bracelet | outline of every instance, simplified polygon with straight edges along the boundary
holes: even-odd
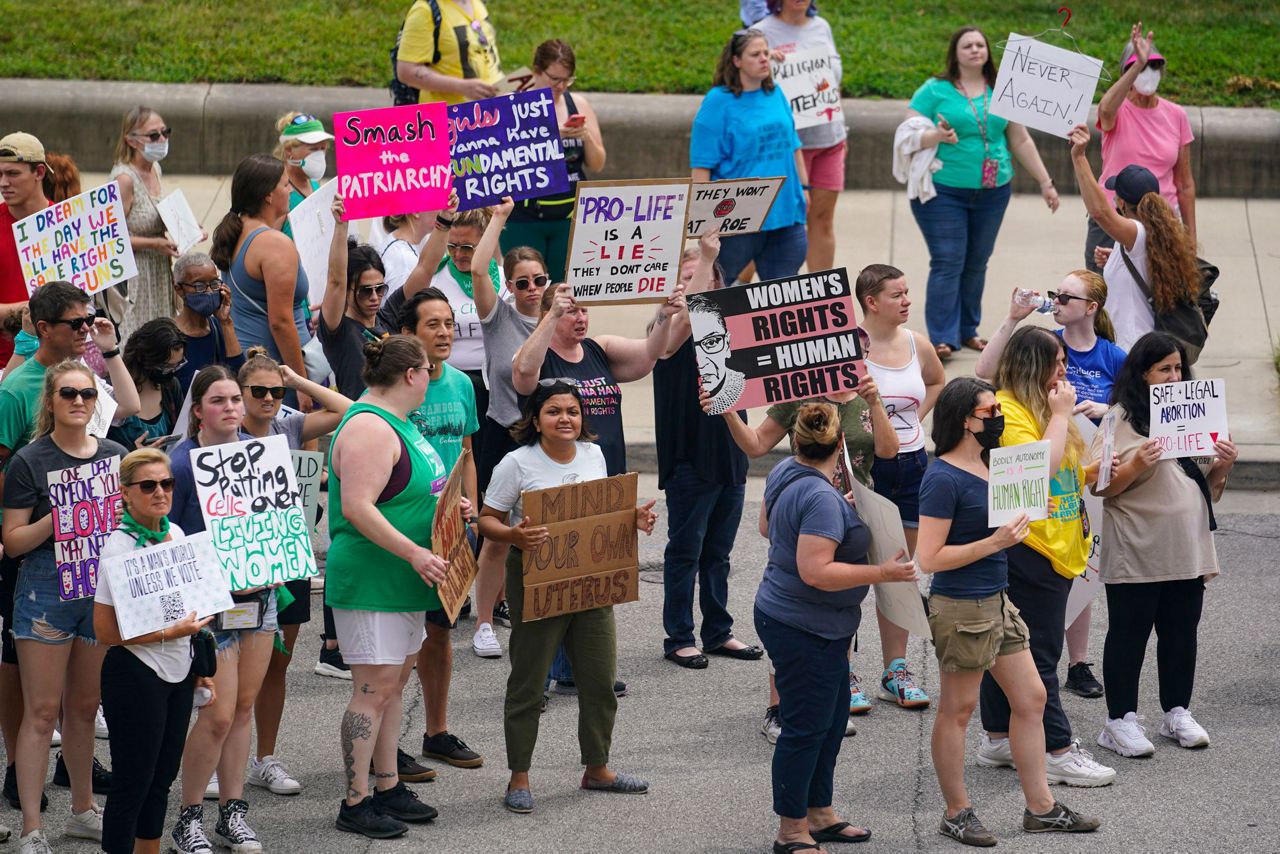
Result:
[[[802,184],[802,190],[805,191],[809,191],[812,189],[811,185],[806,184]]]
[[[117,346],[116,348],[106,351],[101,352],[101,355],[104,360],[113,358],[119,356],[121,352]]]
[[[454,224],[454,220],[451,220],[437,214],[436,220],[436,224],[445,228],[451,228]]]

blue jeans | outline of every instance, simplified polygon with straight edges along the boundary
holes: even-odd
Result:
[[[930,258],[930,273],[927,285],[925,311],[928,334],[933,344],[947,344],[954,348],[977,335],[981,316],[981,303],[988,260],[993,250],[1003,217],[1011,196],[1011,184],[991,189],[959,189],[936,184],[937,197],[927,203],[911,200],[911,209],[928,247]]]
[[[913,452],[901,453],[891,459],[874,458],[871,471],[875,492],[890,500],[898,507],[904,528],[919,528],[919,492],[923,476],[928,464],[928,454],[923,448]]]
[[[755,262],[758,277],[762,281],[794,276],[806,260],[807,250],[807,234],[805,223],[798,223],[791,226],[750,234],[722,237],[718,259],[724,281],[731,285],[743,269],[751,262]]]
[[[731,638],[733,621],[727,609],[728,579],[731,553],[743,511],[745,490],[744,485],[724,486],[704,481],[690,464],[683,462],[677,464],[666,483],[668,542],[664,556],[664,652],[668,653],[694,644],[693,598],[695,578],[699,588],[699,603],[702,615],[701,637],[704,649],[717,649]]]
[[[757,607],[754,612],[756,629],[775,668],[775,683],[780,699],[779,712],[782,731],[775,746],[772,763],[773,809],[781,817],[799,819],[806,817],[808,809],[828,807],[832,805],[834,769],[848,720],[850,696],[848,656],[852,637],[829,640],[787,625],[767,616]]]

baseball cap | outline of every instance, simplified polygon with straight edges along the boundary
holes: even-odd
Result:
[[[39,139],[32,135],[24,132],[13,132],[0,139],[0,162],[38,163],[47,165],[46,160],[45,150]]]
[[[1126,202],[1136,206],[1147,193],[1159,193],[1159,182],[1151,171],[1139,165],[1131,164],[1123,168],[1118,174],[1107,179],[1104,186],[1109,190],[1114,190],[1116,194]]]
[[[302,114],[295,117],[282,131],[279,140],[283,145],[293,142],[311,144],[334,139],[332,135],[326,132],[321,121],[312,115]]]
[[[1131,40],[1126,45],[1122,54],[1122,61],[1121,59],[1122,70],[1127,70],[1129,66],[1136,61],[1136,54]],[[1148,63],[1161,62],[1165,62],[1165,58],[1157,51],[1153,41],[1148,59]]]

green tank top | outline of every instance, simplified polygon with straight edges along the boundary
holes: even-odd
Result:
[[[327,558],[325,591],[326,603],[332,608],[394,612],[408,612],[439,609],[441,605],[436,588],[428,587],[408,563],[367,539],[342,513],[342,482],[333,468],[331,455],[329,471],[329,524],[331,543]],[[372,404],[356,403],[351,406],[334,434],[334,443],[351,417],[364,412],[375,413],[393,428],[400,438],[410,463],[409,481],[397,495],[376,505],[378,510],[390,524],[416,544],[430,549],[432,525],[439,493],[443,490],[447,475],[440,457],[412,423]]]

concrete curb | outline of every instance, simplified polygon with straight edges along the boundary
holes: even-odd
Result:
[[[390,99],[384,89],[235,84],[188,84],[0,79],[0,115],[5,115],[5,131],[22,129],[38,136],[50,150],[72,153],[82,170],[108,171],[122,116],[140,102],[155,108],[176,131],[172,152],[163,165],[171,172],[228,175],[243,156],[275,147],[275,118],[293,109],[309,112],[327,119],[336,111],[387,106]],[[1198,196],[1280,197],[1280,110],[1198,107],[1187,107],[1192,129],[1200,143],[1191,149]],[[610,155],[601,179],[687,176],[689,133],[701,96],[687,95],[591,93]],[[891,174],[891,146],[894,130],[904,117],[906,101],[843,100],[849,126],[846,189],[899,189]],[[1046,164],[1061,193],[1075,191],[1066,142],[1032,130]],[[1020,172],[1013,187],[1016,192],[1037,192],[1034,181]],[[1100,144],[1096,135],[1092,153],[1096,170]]]

